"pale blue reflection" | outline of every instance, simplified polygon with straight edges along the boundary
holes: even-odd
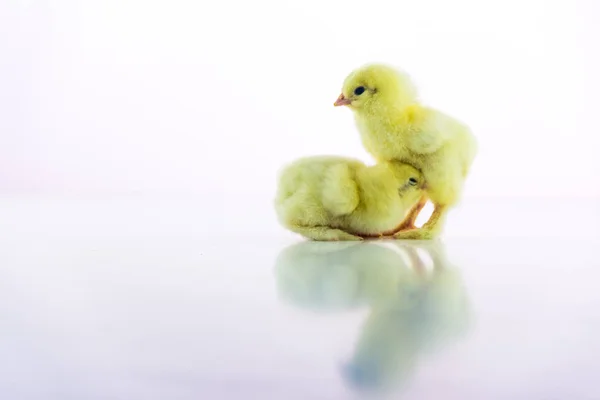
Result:
[[[287,247],[279,255],[276,262],[277,286],[283,300],[297,306],[314,310],[336,312],[364,306],[369,308],[369,313],[360,331],[351,356],[341,369],[342,375],[351,386],[358,389],[386,389],[404,384],[413,374],[420,359],[425,353],[436,350],[465,336],[473,320],[467,294],[458,268],[449,262],[443,245],[440,241],[382,242],[313,242],[307,241]]]

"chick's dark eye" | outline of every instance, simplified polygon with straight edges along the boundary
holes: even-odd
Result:
[[[361,86],[357,87],[354,91],[354,94],[357,95],[362,95],[360,94],[364,93],[365,89],[363,86]]]
[[[413,177],[409,178],[409,184],[413,186],[417,185],[418,182],[416,178],[411,178]]]

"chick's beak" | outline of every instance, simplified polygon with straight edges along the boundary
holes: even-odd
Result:
[[[349,105],[351,104],[351,100],[346,98],[345,97],[343,94],[340,94],[336,101],[334,102],[334,106],[340,106]]]

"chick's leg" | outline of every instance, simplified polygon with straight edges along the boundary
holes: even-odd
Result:
[[[441,233],[448,209],[448,207],[434,204],[434,210],[429,220],[420,228],[406,230],[399,232],[394,235],[394,238],[399,239],[403,239],[424,240],[433,239]]]
[[[328,227],[324,226],[308,227],[304,226],[290,226],[289,229],[307,238],[317,241],[358,241],[363,240],[361,237],[350,234],[341,230]]]
[[[404,220],[396,229],[397,232],[409,229],[415,229],[415,223],[417,218],[419,214],[427,203],[427,196],[423,196],[417,203],[410,208]]]
[[[435,205],[434,210],[430,218],[422,227],[422,229],[428,230],[435,233],[440,233],[442,229],[445,222],[446,217],[448,210],[448,206]]]

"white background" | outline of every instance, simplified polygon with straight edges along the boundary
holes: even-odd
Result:
[[[316,315],[281,297],[308,292],[331,299],[358,294],[363,284],[372,293],[400,286],[393,257],[374,257],[366,243],[356,265],[334,252],[311,255],[323,243],[309,243],[278,226],[271,205],[279,166],[299,156],[330,153],[370,159],[362,148],[349,110],[332,107],[346,74],[364,62],[383,61],[402,67],[416,79],[425,101],[469,123],[480,141],[480,149],[459,210],[451,211],[444,239],[450,259],[472,302],[477,322],[471,334],[442,351],[420,354],[405,399],[442,398],[565,399],[600,398],[594,371],[600,370],[599,319],[600,159],[598,27],[599,1],[475,0],[343,0],[251,0],[227,2],[216,0],[0,0],[0,399],[52,400],[70,398],[182,399],[287,398],[343,398],[347,391],[338,366],[353,355],[368,309]],[[428,305],[451,305],[452,279],[446,285],[424,286]],[[279,256],[294,239],[303,247],[282,271]],[[438,314],[435,308],[426,308],[425,327]],[[395,342],[384,349],[398,352],[394,334],[383,335]]]
[[[480,151],[465,191],[465,197],[572,196],[596,196],[600,194],[598,149],[600,144],[596,97],[598,90],[598,6],[595,1],[502,0],[404,1],[176,1],[120,0],[55,2],[4,0],[0,8],[0,189],[5,193],[27,192],[44,193],[239,193],[256,198],[272,197],[278,167],[299,156],[327,153],[369,158],[362,148],[349,110],[332,107],[347,73],[364,62],[381,61],[399,66],[415,77],[425,101],[469,123],[480,141]]]

